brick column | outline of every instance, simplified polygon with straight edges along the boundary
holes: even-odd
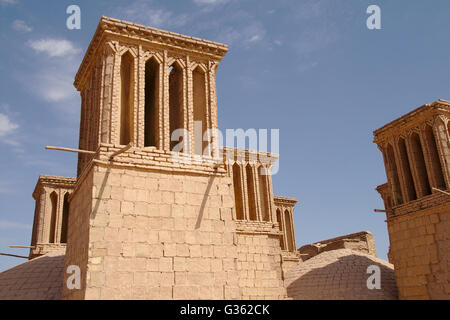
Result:
[[[440,188],[444,187],[445,183],[443,176],[440,157],[438,150],[437,142],[434,135],[433,129],[430,125],[426,125],[422,127],[421,133],[423,140],[424,158],[425,156],[426,166],[428,171],[429,181],[431,188]]]
[[[433,127],[433,131],[436,138],[436,142],[442,166],[443,174],[447,189],[450,188],[450,134],[449,129],[447,124],[449,120],[442,116],[436,116]]]
[[[186,81],[187,95],[186,93],[187,99],[187,108],[186,106],[187,113],[185,113],[187,119],[185,119],[186,126],[185,127],[189,132],[190,139],[189,143],[190,153],[191,156],[194,156],[195,152],[195,142],[196,144],[195,137],[194,115],[194,111],[193,90],[194,90],[193,85],[193,80],[192,69],[190,65],[190,59],[188,55],[186,58]]]
[[[285,212],[285,208],[283,205],[280,209],[280,215],[282,227],[281,227],[283,234],[283,240],[284,250],[288,250],[287,235],[286,224],[284,210]]]
[[[293,214],[293,208],[290,208],[289,211],[291,222],[291,230],[293,245],[293,250],[294,252],[298,249],[297,248],[296,240],[295,229],[294,225],[295,226]]]
[[[168,151],[170,150],[170,140],[171,132],[170,134],[169,109],[169,72],[168,57],[167,50],[164,50],[163,55],[163,87],[161,91],[163,94],[163,100],[162,98],[163,103],[161,107],[162,108],[163,120],[163,148],[161,149]]]
[[[240,167],[242,175],[241,175],[243,191],[243,199],[244,203],[243,207],[244,211],[244,216],[246,221],[249,221],[250,219],[249,215],[250,215],[249,203],[248,194],[247,180],[246,167],[246,162],[244,162]]]
[[[191,121],[191,117],[193,117],[193,113],[191,109],[192,105],[188,105],[189,97],[188,86],[189,68],[188,66],[189,58],[190,57],[186,56],[184,61],[183,72],[183,103],[182,107],[183,119],[183,127],[185,130],[189,130],[189,135],[193,135],[190,129]],[[183,152],[186,153],[186,147],[190,148],[189,153],[191,153],[192,149],[191,145],[192,141],[191,136],[190,136],[188,141],[189,145],[186,144],[186,140],[187,139],[183,138]],[[192,127],[193,125],[193,118],[192,120]]]
[[[273,184],[272,179],[271,168],[267,166],[266,171],[266,181],[268,196],[268,200],[269,204],[268,208],[269,212],[269,216],[271,217],[272,222],[276,222],[277,221],[275,203],[274,204]]]
[[[62,219],[64,200],[64,195],[66,191],[61,189],[59,190],[58,191],[58,199],[56,216],[55,231],[55,235],[54,240],[55,238],[55,243],[60,243],[61,241],[61,237]]]
[[[403,159],[403,157],[401,156],[398,144],[398,140],[393,146],[395,158],[396,159],[398,176],[400,183],[400,185],[403,201],[405,203],[412,200],[410,196],[409,187],[406,178],[407,174],[406,173],[406,165],[408,165],[404,162],[409,160],[407,159]]]
[[[218,135],[217,129],[218,131],[217,107],[216,84],[216,73],[217,63],[212,61],[208,61],[208,70],[207,74],[209,99],[207,99],[208,111],[209,118],[208,129],[210,128],[214,130],[214,135],[211,140],[211,144],[212,148],[211,152],[213,156],[219,149]]]
[[[417,194],[418,199],[419,198],[423,197],[426,193],[425,187],[422,182],[422,180],[419,173],[418,165],[418,161],[417,159],[419,150],[418,150],[414,147],[413,146],[411,139],[411,135],[409,135],[406,141],[407,148],[411,163],[411,169],[415,186]]]
[[[42,243],[44,238],[45,216],[46,208],[45,206],[47,193],[43,187],[39,196],[39,205],[38,212],[39,210],[38,217],[38,224],[36,230],[36,244],[38,243]]]
[[[111,116],[111,144],[120,144],[120,116],[121,108],[120,104],[121,96],[121,80],[120,82],[121,55],[117,52],[115,52],[114,57],[113,78],[112,80],[113,84]]]
[[[101,142],[106,143],[111,143],[112,139],[111,132],[112,102],[113,88],[114,68],[115,64],[115,53],[110,44],[106,43],[103,55],[103,76],[101,104],[100,110],[101,116],[101,130],[100,128],[101,136]]]
[[[137,70],[136,75],[137,73],[136,86],[137,96],[135,108],[136,112],[136,123],[137,123],[135,131],[137,132],[137,140],[135,140],[135,145],[140,148],[143,148],[145,143],[145,66],[146,62],[145,57],[143,53],[142,45],[139,45],[138,48],[137,65],[135,69]]]
[[[257,220],[259,221],[263,221],[263,209],[264,209],[261,205],[262,200],[262,196],[260,188],[260,184],[259,167],[256,166],[252,166],[254,179],[255,189],[255,200],[256,204]]]

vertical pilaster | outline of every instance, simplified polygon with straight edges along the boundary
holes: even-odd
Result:
[[[294,224],[293,209],[291,208],[289,208],[289,215],[291,223],[290,222],[291,230],[291,234],[292,242],[293,252],[295,252],[297,248],[296,241],[295,231]]]
[[[44,219],[43,224],[43,243],[49,243],[50,235],[51,223],[52,209],[52,205],[51,198],[50,196],[52,191],[47,189],[48,188],[44,188],[45,190],[45,196],[46,194],[45,202],[49,204],[49,205],[45,207]]]
[[[208,64],[207,79],[208,77],[208,88],[209,92],[207,105],[208,105],[209,122],[208,127],[213,130],[211,139],[210,141],[212,149],[211,153],[214,157],[218,152],[219,148],[218,133],[217,107],[216,82],[216,72],[217,64],[212,61],[209,61]]]
[[[280,208],[281,212],[281,219],[282,225],[283,237],[283,241],[284,249],[287,250],[290,248],[288,246],[287,231],[285,217],[285,207],[283,206]]]
[[[411,145],[410,135],[409,135],[405,137],[405,142],[408,159],[410,166],[411,173],[413,180],[413,186],[416,192],[416,197],[419,198],[423,192],[420,185],[420,181],[418,176],[417,167],[415,163],[415,158],[413,153],[413,149]]]
[[[433,170],[431,163],[431,158],[429,152],[429,148],[427,140],[425,136],[425,132],[424,131],[425,127],[421,126],[420,128],[419,135],[421,145],[424,159],[425,159],[425,164],[428,180],[430,187],[434,187],[435,183],[432,170]]]
[[[448,120],[441,116],[436,116],[433,127],[434,134],[436,138],[436,142],[440,159],[442,166],[443,174],[447,189],[450,188],[450,134],[449,129],[447,124]]]
[[[271,218],[272,222],[276,222],[277,220],[276,214],[276,210],[274,202],[273,184],[272,179],[271,168],[269,167],[265,169],[266,177],[266,181],[268,194],[268,198],[269,206],[268,204],[269,215]]]
[[[420,133],[425,161],[428,174],[429,182],[431,188],[438,188],[438,182],[436,174],[436,171],[441,169],[435,167],[435,160],[438,160],[433,158],[433,145],[434,137],[432,131],[427,131],[427,125],[422,125],[420,131]],[[429,136],[431,132],[431,137]],[[433,141],[430,140],[433,139]]]
[[[195,142],[196,144],[195,138],[194,111],[193,113],[194,108],[193,93],[194,88],[193,87],[193,78],[190,57],[186,55],[186,71],[187,105],[187,113],[185,114],[186,122],[185,129],[187,129],[189,133],[189,145],[190,155],[194,157],[195,151]]]
[[[46,207],[46,199],[47,193],[44,188],[42,188],[39,195],[39,205],[38,222],[36,238],[36,243],[42,243],[44,238],[45,219]]]
[[[112,81],[113,85],[112,94],[111,120],[111,144],[120,144],[120,139],[119,135],[120,131],[120,118],[121,86],[120,76],[121,59],[121,55],[115,51],[114,58],[113,78]]]
[[[137,60],[138,62],[136,67],[137,73],[136,84],[137,82],[137,103],[135,108],[137,111],[136,119],[137,127],[135,130],[137,133],[136,147],[143,148],[145,144],[145,63],[146,63],[143,51],[142,45],[139,45],[138,48]]]
[[[63,202],[65,190],[59,189],[57,193],[58,193],[58,198],[56,215],[55,228],[55,236],[54,234],[55,243],[60,243],[61,237],[62,218],[63,206],[64,200]]]
[[[394,153],[397,165],[401,191],[404,202],[407,202],[413,199],[410,199],[410,194],[408,190],[408,184],[406,180],[407,175],[406,170],[407,170],[405,160],[402,156],[399,149],[398,140],[396,140],[393,145]]]
[[[183,76],[183,104],[182,108],[183,116],[182,114],[183,120],[183,129],[188,130],[189,130],[189,135],[189,142],[183,137],[183,152],[186,153],[192,153],[191,143],[192,145],[191,132],[189,129],[190,125],[191,110],[188,104],[189,99],[188,84],[188,80],[189,68],[188,66],[189,58],[187,55],[184,59]],[[187,152],[187,147],[190,150]]]
[[[158,111],[157,109],[158,115],[157,148],[161,150],[165,149],[165,134],[164,132],[165,128],[164,113],[165,115],[164,108],[165,86],[164,77],[165,71],[164,58],[159,63],[159,71],[158,73],[159,77],[158,82],[159,80],[158,93]]]
[[[139,145],[140,143],[138,138],[139,134],[138,131],[139,127],[139,117],[138,115],[140,106],[139,103],[139,71],[140,65],[139,60],[139,55],[134,55],[132,50],[129,52],[132,53],[133,59],[133,69],[132,80],[133,84],[132,93],[132,99],[133,103],[132,104],[133,112],[131,122],[130,124],[132,133],[130,139],[134,143]]]
[[[411,169],[415,186],[418,198],[422,197],[427,194],[426,193],[425,187],[422,183],[422,179],[420,177],[418,161],[418,154],[419,150],[414,146],[413,147],[412,139],[412,135],[409,135],[406,140],[406,142],[407,148],[411,163]]]
[[[167,151],[170,150],[170,138],[171,132],[170,134],[169,103],[169,71],[168,58],[168,54],[167,50],[164,50],[163,55],[163,91],[162,89],[163,95],[163,103],[162,107],[163,113],[163,133],[164,131],[163,138],[163,149]]]
[[[261,194],[259,178],[260,178],[258,172],[258,167],[254,165],[252,165],[253,179],[254,182],[255,196],[257,219],[259,221],[263,221],[264,219],[263,220],[264,211],[263,213],[264,207],[260,205],[262,201],[261,199],[262,195]]]
[[[113,88],[114,71],[115,63],[115,55],[114,51],[108,43],[104,45],[105,47],[103,55],[104,59],[103,66],[102,87],[101,108],[100,113],[101,111],[101,142],[106,143],[112,143],[112,125],[111,121],[112,113],[112,108],[113,100],[112,102]]]
[[[244,206],[243,204],[245,220],[249,221],[250,219],[250,211],[249,202],[247,178],[246,169],[246,162],[243,162],[241,166],[240,165],[242,176],[241,174],[242,179],[243,193]]]

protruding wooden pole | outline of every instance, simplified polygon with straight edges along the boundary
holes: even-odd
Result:
[[[10,254],[2,253],[0,253],[0,255],[13,257],[20,258],[28,259],[30,257],[26,256],[22,256]]]
[[[33,249],[36,247],[34,246],[29,246],[15,245],[11,245],[8,247],[13,248],[20,248]]]
[[[443,190],[436,188],[433,187],[432,190],[439,192],[446,195],[450,196],[450,193],[447,192]]]
[[[131,141],[129,144],[119,150],[115,152],[110,156],[110,160],[111,160],[116,156],[124,152],[125,152],[134,146],[134,145]]]
[[[66,148],[62,147],[46,146],[47,151],[48,150],[52,150],[65,151],[77,153],[93,154],[97,154],[96,153],[95,151],[82,150],[78,149]]]

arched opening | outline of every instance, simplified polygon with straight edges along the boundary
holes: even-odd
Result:
[[[57,194],[54,190],[50,195],[51,211],[50,223],[49,236],[49,243],[54,243],[55,241],[56,223],[58,204],[58,198]]]
[[[293,250],[294,252],[294,245],[292,231],[292,225],[291,221],[290,212],[287,210],[285,210],[285,221],[286,227],[285,225],[286,230],[285,231],[287,243],[287,250],[292,252]]]
[[[175,61],[169,68],[169,110],[170,136],[172,137],[173,132],[178,129],[184,129],[184,111],[183,113],[184,105],[184,84],[183,68]],[[181,142],[183,138],[179,141],[171,141],[171,150],[180,142]]]
[[[160,92],[159,83],[159,64],[153,56],[145,64],[145,109],[144,140],[144,146],[153,146],[158,147],[159,131],[159,97]]]
[[[133,141],[133,130],[134,110],[133,106],[134,98],[134,59],[128,50],[121,58],[121,66],[120,70],[121,76],[121,100],[120,107],[121,105],[120,120],[120,145],[126,145]]]
[[[202,68],[198,67],[193,71],[192,77],[193,79],[193,112],[194,122],[199,128],[194,128],[199,131],[201,127],[201,137],[197,130],[194,139],[195,144],[194,149],[195,154],[202,155],[205,149],[208,145],[208,141],[203,141],[203,136],[207,129],[207,111],[206,88],[206,75]],[[201,122],[201,126],[197,123]]]
[[[390,180],[393,195],[394,203],[395,205],[399,205],[403,203],[403,198],[401,193],[399,176],[397,167],[395,159],[394,149],[393,149],[392,145],[388,145],[387,150],[387,158],[390,174]]]
[[[256,202],[256,193],[254,184],[254,180],[253,169],[250,164],[247,164],[246,169],[247,188],[248,198],[249,216],[249,220],[254,221],[258,220],[257,219]]]
[[[413,133],[411,137],[411,143],[415,166],[416,167],[419,183],[422,189],[422,196],[431,194],[431,190],[427,171],[425,161],[423,150],[419,135],[418,133]]]
[[[405,177],[406,189],[408,197],[408,201],[416,200],[417,198],[417,193],[415,189],[414,182],[412,174],[411,167],[408,157],[407,149],[405,139],[401,138],[400,138],[398,142],[399,156],[400,154],[400,160],[402,164],[404,177]]]
[[[242,185],[242,178],[239,164],[235,162],[232,168],[233,174],[233,179],[234,191],[235,201],[236,219],[239,220],[244,220],[243,202],[242,193],[243,190]]]
[[[427,125],[424,131],[424,134],[428,148],[430,162],[431,166],[431,172],[433,179],[435,183],[435,187],[441,189],[445,189],[445,181],[442,167],[440,159],[437,145],[436,141],[436,137],[433,130],[431,126]]]
[[[281,210],[279,209],[276,210],[276,215],[277,221],[279,225],[279,230],[282,231],[283,231],[283,225],[282,221]],[[284,235],[283,235],[281,236],[280,237],[280,246],[282,250],[285,250],[284,239]]]
[[[69,193],[66,193],[64,197],[63,206],[62,222],[61,231],[61,243],[67,243],[68,226],[69,212]]]
[[[264,172],[264,168],[263,166],[259,166],[257,171],[258,173],[260,200],[261,216],[262,214],[263,221],[270,221],[269,206],[268,208],[269,202],[269,198],[267,184],[267,175],[263,174]]]

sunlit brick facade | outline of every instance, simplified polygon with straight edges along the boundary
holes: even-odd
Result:
[[[390,241],[389,260],[394,264],[400,299],[450,299],[450,154],[450,101],[439,100],[433,103],[425,105],[374,131],[375,141],[383,155],[388,182],[376,188],[384,200]]]

